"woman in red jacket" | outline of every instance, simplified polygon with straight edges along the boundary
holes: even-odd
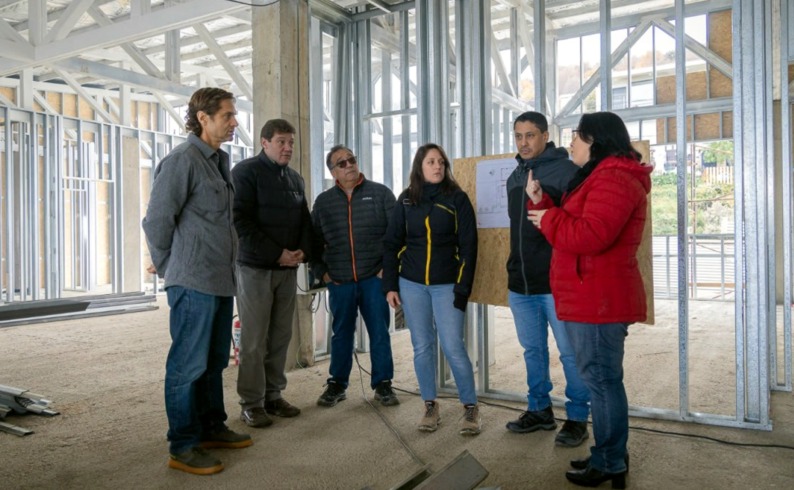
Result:
[[[612,488],[625,488],[625,476],[628,470],[628,405],[623,380],[624,341],[629,324],[646,319],[645,293],[636,257],[645,222],[652,167],[640,164],[640,155],[632,148],[628,132],[622,120],[613,113],[601,112],[582,115],[570,148],[571,161],[580,166],[558,208],[542,190],[541,183],[530,176],[527,186],[529,220],[537,226],[553,247],[550,279],[557,315],[564,323],[575,352],[577,368],[591,395],[591,411],[595,443],[588,458],[570,462],[575,469],[566,473],[568,480],[582,486],[596,486],[611,479]]]

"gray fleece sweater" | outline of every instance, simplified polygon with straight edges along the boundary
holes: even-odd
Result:
[[[219,296],[234,296],[236,292],[234,267],[237,239],[232,217],[234,190],[231,178],[228,154],[221,150],[215,150],[194,134],[190,134],[187,141],[174,148],[160,163],[156,169],[148,208],[142,223],[153,262],[159,275],[165,279],[165,288],[177,285],[207,294]]]

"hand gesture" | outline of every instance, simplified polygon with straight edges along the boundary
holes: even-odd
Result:
[[[527,194],[534,204],[538,204],[541,200],[543,196],[543,192],[539,181],[534,179],[532,170],[528,172],[527,185],[525,190]]]

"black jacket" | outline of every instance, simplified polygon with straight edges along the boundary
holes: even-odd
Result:
[[[233,167],[232,174],[235,190],[233,209],[235,226],[239,239],[237,263],[256,268],[267,269],[285,269],[278,265],[278,261],[284,249],[293,250],[301,250],[309,257],[311,250],[311,218],[304,192],[304,181],[298,173],[287,166],[281,166],[270,160],[262,150],[258,155],[242,161]]]
[[[541,232],[528,221],[527,216],[526,203],[529,198],[525,191],[529,170],[533,171],[534,178],[540,182],[543,192],[551,197],[554,202],[558,204],[563,193],[572,177],[576,174],[578,167],[569,160],[567,151],[563,148],[556,148],[553,142],[548,142],[546,148],[541,155],[525,162],[518,154],[516,158],[518,165],[510,175],[507,182],[508,212],[510,220],[510,255],[507,262],[508,282],[508,289],[516,293],[528,295],[533,294],[549,294],[551,291],[549,283],[549,273],[552,249]]]
[[[314,228],[313,238],[314,244],[311,267],[315,277],[322,278],[326,272],[334,282],[347,282],[364,280],[376,275],[382,269],[383,251],[383,239],[396,201],[390,189],[384,185],[366,180],[362,174],[361,179],[349,197],[345,191],[337,185],[323,192],[317,197],[312,210],[312,220]]]
[[[477,238],[476,219],[472,205],[466,193],[459,190],[450,195],[443,195],[437,192],[437,187],[425,185],[422,200],[419,204],[410,204],[407,189],[398,198],[384,242],[383,281],[384,292],[399,291],[399,277],[421,284],[455,284],[454,292],[468,297],[471,292],[476,267],[477,249]]]

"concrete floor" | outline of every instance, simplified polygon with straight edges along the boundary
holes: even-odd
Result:
[[[432,435],[415,429],[423,407],[418,397],[400,392],[401,405],[394,407],[369,406],[364,397],[371,398],[367,376],[354,372],[347,400],[330,409],[315,405],[327,376],[328,360],[290,373],[285,397],[304,410],[296,419],[279,419],[268,429],[250,429],[255,445],[241,450],[217,450],[227,469],[218,475],[201,477],[167,469],[166,424],[162,394],[165,356],[168,348],[167,307],[161,302],[157,311],[0,329],[0,384],[24,388],[47,397],[62,414],[56,417],[10,416],[7,421],[36,431],[25,438],[0,433],[0,489],[143,488],[177,488],[362,489],[385,489],[397,485],[426,464],[437,471],[466,449],[491,473],[479,486],[509,489],[575,488],[563,478],[570,459],[586,455],[587,448],[555,448],[553,431],[519,435],[505,431],[504,424],[518,415],[522,403],[499,402],[482,407],[484,425],[482,435],[468,439],[457,434],[462,409],[455,399],[441,401],[443,425]],[[794,488],[794,395],[776,392],[772,397],[773,431],[758,431],[632,418],[629,444],[632,460],[629,487],[641,489],[703,489]],[[677,366],[669,361],[675,354],[675,328],[666,324],[657,304],[658,325],[629,336],[626,365],[629,403],[661,407],[677,407]],[[491,368],[495,385],[523,390],[524,364],[509,335],[515,336],[508,313],[497,312],[497,328],[505,334],[498,341],[499,362]],[[395,383],[398,388],[416,390],[408,333],[399,332],[393,338],[396,368]],[[709,396],[697,396],[695,400],[719,414],[731,409],[733,388],[717,382],[704,382],[697,392],[717,392]],[[233,430],[247,430],[238,418],[235,389],[236,370],[233,365],[225,372],[226,404]],[[723,360],[711,360],[693,371],[714,372],[732,364],[733,351],[719,347]],[[700,438],[654,432],[663,431],[715,438],[740,444],[785,445],[790,449],[729,445]],[[693,372],[694,381],[713,379]],[[368,366],[368,355],[359,355],[363,367]],[[555,363],[552,376],[559,377],[559,366]],[[556,416],[563,419],[565,410],[557,408]],[[642,351],[644,345],[653,346],[652,352]]]

